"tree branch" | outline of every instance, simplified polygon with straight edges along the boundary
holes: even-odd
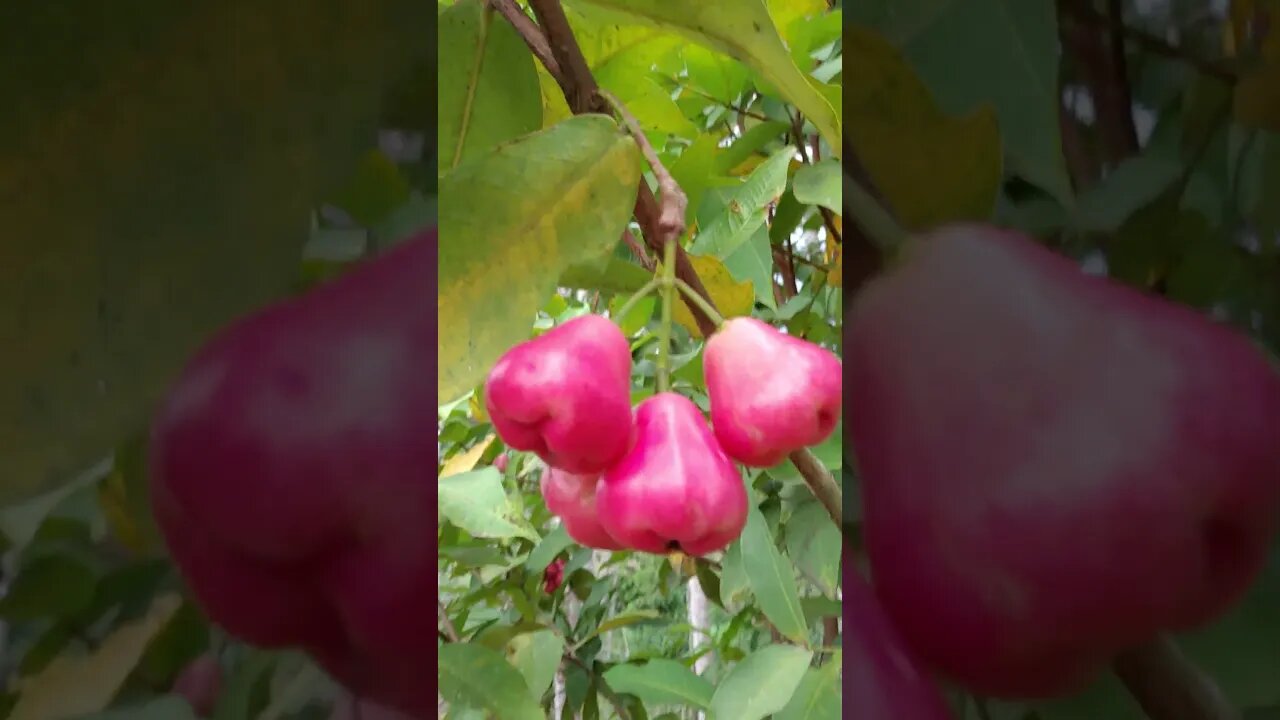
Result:
[[[1060,5],[1060,9],[1065,11],[1065,15],[1080,23],[1105,27],[1114,23],[1119,25],[1118,31],[1125,39],[1134,43],[1149,52],[1188,64],[1200,72],[1233,84],[1237,78],[1236,71],[1225,64],[1197,56],[1183,48],[1172,44],[1160,37],[1136,28],[1125,25],[1116,18],[1110,18],[1097,11],[1090,3],[1080,2],[1071,2]]]
[[[560,79],[562,75],[558,62],[553,54],[546,38],[534,20],[528,17],[514,0],[489,0],[489,4],[502,15],[516,30],[528,46],[533,54],[539,59],[552,77],[562,84]]]
[[[459,642],[460,637],[456,629],[448,615],[442,599],[438,599],[439,616],[445,635],[452,642]]]
[[[1099,26],[1064,22],[1059,25],[1060,39],[1068,57],[1072,58],[1092,96],[1098,134],[1106,163],[1113,167],[1137,152],[1138,144],[1126,67],[1124,60],[1123,25],[1118,18],[1113,18],[1121,31],[1110,32],[1110,21],[1106,19]],[[1066,16],[1074,12],[1093,12],[1092,0],[1058,0],[1059,15]],[[1106,37],[1110,37],[1114,46],[1107,48]]]

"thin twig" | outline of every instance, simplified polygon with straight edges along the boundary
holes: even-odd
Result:
[[[768,121],[772,119],[760,113],[749,110],[743,107],[739,107],[721,100],[694,87],[687,85],[679,85],[680,89],[689,91],[706,99],[711,101],[719,106],[737,113],[742,116],[749,117],[763,121]]]
[[[1194,664],[1185,657],[1170,638],[1162,636],[1153,642],[1125,653],[1114,661],[1113,670],[1148,716],[1154,720],[1239,720],[1241,714],[1229,704],[1218,686]]]
[[[623,240],[636,258],[639,263],[646,271],[653,272],[656,266],[656,261],[650,257],[644,247],[635,237],[628,228],[623,230]]]
[[[677,182],[661,162],[638,122],[621,101],[606,90],[597,89],[597,93],[612,105],[624,121],[653,172],[658,183],[659,195],[659,207],[658,230],[664,243],[678,240],[685,230],[685,218],[687,207],[687,197]]]
[[[532,52],[541,62],[551,76],[559,82],[561,74],[559,64],[553,54],[546,38],[535,21],[531,18],[512,0],[489,0],[489,5],[502,14],[524,40]]]

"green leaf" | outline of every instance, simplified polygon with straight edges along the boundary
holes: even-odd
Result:
[[[714,689],[710,682],[694,673],[689,667],[677,661],[668,659],[655,659],[643,664],[631,663],[617,665],[604,673],[604,678],[615,692],[635,694],[648,705],[682,704],[702,708],[710,708]]]
[[[718,156],[715,168],[718,174],[726,174],[760,151],[769,143],[783,139],[790,130],[789,123],[778,121],[763,121],[749,127],[746,131]]]
[[[721,587],[720,577],[706,560],[700,558],[695,561],[695,573],[699,584],[705,596],[713,603],[723,608],[724,605],[720,597]]]
[[[694,3],[672,2],[668,0],[578,0],[578,2],[616,11],[644,23],[650,23],[676,31],[699,43],[738,59],[778,89],[779,93],[798,108],[805,117],[810,120],[838,156],[841,146],[841,130],[839,110],[811,85],[804,73],[796,66],[762,0],[704,0]]]
[[[585,645],[593,638],[611,630],[638,624],[649,624],[662,619],[662,614],[654,610],[638,610],[630,612],[618,614],[602,622],[593,630],[573,645],[575,650]]]
[[[842,185],[843,179],[840,162],[832,159],[826,159],[816,164],[804,166],[797,171],[793,179],[792,190],[797,200],[801,203],[826,207],[838,215],[842,213]]]
[[[840,680],[842,657],[841,653],[835,653],[825,664],[817,668],[809,668],[785,707],[775,715],[773,720],[833,720],[841,717],[841,705],[842,691]]]
[[[1000,131],[1013,171],[1040,186],[1066,206],[1072,205],[1072,191],[1060,145],[1058,72],[1059,48],[1056,8],[1051,0],[862,0],[846,8],[846,22],[869,24],[900,48],[946,112],[964,114],[985,103],[993,104],[998,114]]]
[[[66,618],[76,615],[92,603],[98,578],[94,569],[78,558],[64,554],[52,554],[35,559],[20,570],[12,585],[0,601],[0,616],[11,621],[29,621],[45,618]]]
[[[782,635],[798,643],[808,643],[808,627],[799,598],[794,569],[790,561],[778,551],[770,534],[767,523],[758,508],[752,507],[749,511],[746,525],[741,538],[743,564],[750,587],[761,609]]]
[[[507,348],[529,337],[534,311],[552,294],[562,273],[573,264],[597,262],[609,254],[620,238],[633,209],[640,175],[640,156],[635,142],[604,115],[579,115],[478,156],[441,179],[438,363],[438,395],[442,402],[461,396],[479,383],[491,365]]]
[[[776,309],[776,299],[773,292],[774,286],[774,257],[767,226],[761,225],[728,256],[724,260],[724,266],[734,278],[750,282],[754,291],[754,301],[772,309]]]
[[[628,92],[620,98],[631,112],[643,130],[685,136],[697,135],[697,128],[685,116],[670,95],[651,78],[639,78],[632,87],[627,88]]]
[[[704,226],[695,238],[688,252],[699,255],[712,255],[723,259],[729,256],[766,224],[768,206],[780,196],[786,188],[788,168],[795,155],[795,148],[789,145],[777,151],[753,171],[746,181],[738,187],[725,189],[723,194],[728,211],[720,214]]]
[[[0,406],[0,501],[28,497],[61,484],[107,455],[124,435],[140,426],[185,358],[225,323],[286,294],[296,276],[313,206],[340,188],[376,135],[383,96],[403,72],[435,52],[434,14],[428,4],[410,0],[378,0],[358,6],[337,0],[261,3],[244,0],[173,3],[145,0],[109,4],[76,0],[54,8],[44,3],[6,4],[0,37],[0,94],[7,110],[0,115],[0,213],[6,231],[0,245]]]
[[[840,563],[842,548],[842,535],[824,506],[816,500],[811,500],[798,507],[785,525],[785,537],[787,552],[803,575],[830,597],[834,597],[840,582]]]
[[[450,60],[440,65],[438,79],[438,140],[439,172],[447,172],[471,157],[485,153],[502,143],[539,129],[542,125],[542,96],[532,54],[512,25],[496,14],[481,0],[461,0],[439,15],[439,56]]]
[[[516,522],[518,515],[503,487],[501,475],[495,468],[491,466],[438,479],[438,503],[441,514],[456,526],[477,537],[500,539],[520,536],[538,542],[542,539],[520,522]]]
[[[805,597],[800,600],[806,618],[811,625],[824,618],[840,617],[842,613],[842,602],[824,597],[819,596],[815,597]]]
[[[505,660],[501,654],[483,646],[467,643],[448,643],[439,648],[437,661],[439,690],[446,702],[491,712],[496,720],[545,720],[545,716],[531,694],[527,683],[519,671]]]
[[[197,716],[188,701],[182,696],[169,694],[160,696],[146,701],[118,709],[77,717],[76,720],[197,720]]]
[[[682,49],[682,55],[688,75],[687,80],[690,86],[694,87],[725,105],[735,105],[746,87],[750,74],[741,63],[724,54],[699,45],[686,44]]]
[[[64,654],[55,659],[37,675],[21,679],[15,684],[20,693],[18,700],[7,720],[43,720],[75,716],[99,711],[107,707],[123,685],[151,641],[167,622],[181,602],[175,594],[156,598],[147,616],[115,628],[93,651],[82,655]]]
[[[1075,222],[1078,229],[1096,231],[1111,231],[1120,227],[1133,213],[1156,199],[1180,177],[1182,170],[1181,159],[1168,152],[1167,145],[1152,145],[1141,155],[1125,160],[1079,198]]]
[[[962,115],[946,114],[900,52],[876,32],[857,26],[848,27],[843,38],[846,59],[860,69],[847,83],[845,105],[850,110],[849,139],[865,169],[903,225],[910,229],[925,229],[950,220],[986,220],[993,210],[1002,179],[1002,156],[996,112],[984,103]]]
[[[594,264],[571,264],[562,274],[559,281],[560,286],[582,289],[595,290],[612,293],[628,294],[638,291],[652,278],[652,274],[634,263],[614,257],[608,257],[604,261]]]
[[[753,652],[732,668],[716,689],[711,704],[710,720],[759,720],[784,708],[796,690],[805,674],[813,655],[810,651],[794,646],[774,644],[766,646]]]
[[[245,657],[235,665],[228,678],[215,706],[212,720],[244,720],[244,718],[256,718],[269,700],[271,678],[282,657],[279,653],[254,649],[250,649]]]
[[[722,557],[720,582],[721,598],[727,609],[738,607],[747,600],[751,591],[743,560],[742,542],[741,538],[730,545]]]
[[[653,295],[638,300],[628,311],[626,317],[618,317],[617,314],[630,297],[618,295],[609,304],[609,314],[618,324],[623,334],[628,337],[632,337],[645,327],[653,317],[657,302],[657,297]]]
[[[507,652],[511,662],[523,676],[535,701],[540,701],[542,696],[553,682],[565,645],[563,637],[551,630],[541,630],[536,632],[517,635],[510,640]]]
[[[575,543],[573,539],[569,537],[563,525],[559,525],[552,530],[535,546],[525,563],[526,569],[533,573],[540,573],[545,570],[556,556]]]
[[[354,175],[332,201],[364,227],[375,227],[390,217],[395,210],[410,199],[411,187],[398,165],[379,150],[370,150],[362,159]]]

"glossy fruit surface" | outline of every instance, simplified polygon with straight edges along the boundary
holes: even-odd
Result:
[[[708,341],[704,352],[704,372],[710,401],[712,429],[728,456],[751,467],[773,467],[791,452],[823,442],[835,429],[841,412],[842,367],[839,357],[819,345],[791,336],[755,318],[737,317],[728,320]]]
[[[611,550],[623,549],[623,545],[610,536],[600,524],[596,503],[596,492],[599,476],[576,475],[548,467],[544,471],[540,485],[548,510],[560,518],[568,535],[581,545],[593,548]]]
[[[700,410],[688,398],[667,391],[653,396],[638,404],[635,415],[635,441],[625,456],[603,476],[596,490],[596,508],[603,528],[624,546],[646,552],[662,554],[677,548],[688,555],[699,556],[724,548],[740,535],[746,521],[748,498],[739,472],[718,444]]]
[[[153,511],[175,564],[207,616],[230,633],[259,647],[302,647],[355,692],[416,713],[435,706],[435,698],[414,670],[429,662],[436,648],[436,621],[422,610],[436,597],[435,536],[422,528],[435,516],[435,486],[429,470],[438,460],[429,434],[436,425],[436,233],[433,227],[307,293],[271,306],[226,328],[195,354],[154,416],[149,451]]]
[[[864,720],[951,720],[953,715],[947,707],[937,685],[905,645],[865,580],[846,562],[842,588],[845,620],[844,635],[843,695],[853,712],[849,716]]]
[[[1257,576],[1274,537],[1280,496],[1280,376],[1248,338],[1183,307],[1081,271],[1078,266],[1021,235],[981,225],[955,225],[919,238],[899,267],[864,287],[846,321],[845,360],[851,409],[845,422],[860,473],[866,543],[878,594],[905,638],[923,660],[976,692],[996,697],[1041,697],[1068,693],[1087,685],[1119,651],[1145,642],[1158,632],[1198,627],[1230,608]]]
[[[631,353],[627,339],[612,321],[600,315],[584,315],[565,322],[540,336],[514,346],[497,361],[487,377],[484,394],[487,412],[498,434],[510,448],[534,452],[552,467],[579,474],[599,474],[625,453],[631,430],[630,387]]]

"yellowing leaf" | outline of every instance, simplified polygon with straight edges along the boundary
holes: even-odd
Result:
[[[852,73],[844,86],[849,138],[872,179],[904,225],[911,229],[923,229],[946,221],[987,219],[994,208],[1002,172],[1002,156],[996,111],[987,105],[954,119],[941,111],[927,88],[895,48],[874,31],[848,25],[843,39],[846,62],[860,71]]]
[[[165,595],[155,599],[147,615],[138,620],[120,627],[107,637],[97,649],[85,655],[64,654],[56,658],[37,675],[15,681],[20,694],[8,720],[49,720],[53,718],[69,718],[97,712],[107,707],[133,670],[149,645],[182,604],[178,595]]]
[[[843,255],[841,246],[829,241],[828,246],[828,263],[831,267],[827,274],[827,285],[834,287],[842,287],[842,265]],[[839,217],[834,218],[838,223]]]
[[[529,336],[533,308],[541,307],[554,292],[560,277],[572,265],[598,262],[612,254],[633,211],[642,160],[635,142],[606,114],[579,115],[468,160],[440,180],[439,284],[438,293],[438,395],[441,402],[453,401],[476,386],[503,352]]]
[[[488,422],[489,418],[482,397],[483,388],[479,388],[473,393],[469,401],[469,409],[471,417],[478,422]]]
[[[751,281],[736,281],[723,262],[712,256],[689,255],[689,259],[720,314],[725,318],[749,315],[754,306],[755,295]],[[703,337],[692,314],[682,299],[676,302],[673,309],[673,318],[691,332],[696,337]]]
[[[744,176],[748,175],[767,159],[764,155],[751,155],[745,160],[729,170],[728,174],[732,176]]]
[[[543,106],[543,128],[550,127],[572,116],[572,113],[564,97],[563,92],[559,85],[539,62],[537,66],[537,70]]]
[[[496,436],[490,433],[487,437],[468,450],[452,457],[445,463],[439,474],[441,478],[470,471],[474,468],[483,454],[492,443]]]
[[[127,488],[123,472],[116,467],[98,487],[98,500],[112,534],[124,545],[133,552],[142,554],[148,550],[144,536],[130,515],[127,494]]]

